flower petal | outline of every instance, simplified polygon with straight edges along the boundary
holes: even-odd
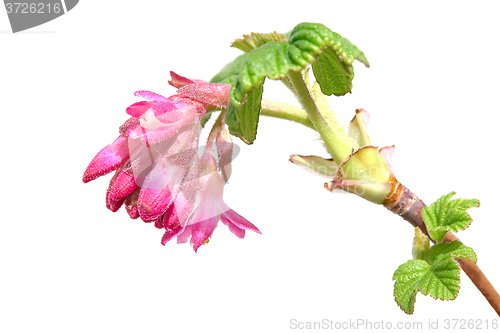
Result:
[[[152,221],[164,214],[168,207],[177,196],[183,178],[187,171],[186,168],[177,166],[170,163],[162,157],[156,164],[152,171],[147,175],[143,183],[139,197],[138,204],[139,211],[141,218],[145,221]]]
[[[229,209],[227,210],[221,214],[220,218],[223,223],[229,222],[237,227],[241,229],[250,230],[251,230],[259,234],[261,234],[260,230],[256,227],[250,222],[240,215],[233,210]]]
[[[113,199],[111,196],[109,191],[107,191],[106,194],[106,207],[113,212],[115,212],[119,210],[119,209],[123,204],[125,200],[125,198],[118,200]]]
[[[226,183],[230,177],[232,172],[232,168],[231,163],[233,155],[233,145],[231,137],[229,132],[223,123],[221,127],[217,134],[215,143],[217,148],[218,158],[218,167],[221,173],[224,183]]]
[[[136,125],[140,124],[140,120],[134,117],[130,117],[120,126],[119,131],[120,135],[127,136],[128,136],[128,130],[132,127]]]
[[[187,223],[190,224],[194,224],[217,216],[223,212],[220,208],[225,208],[224,204],[222,200],[223,187],[224,185],[222,179],[216,171],[211,173],[200,178],[200,186],[193,209],[193,213],[189,217]]]
[[[197,223],[192,225],[191,238],[190,244],[192,245],[195,252],[197,252],[197,249],[204,243],[205,243],[212,234],[217,224],[217,215],[206,220]]]
[[[177,90],[177,94],[183,96],[193,99],[206,104],[210,104],[219,107],[228,107],[230,99],[229,94],[231,85],[227,84],[218,84],[202,82],[196,82],[191,84],[186,85]]]
[[[161,216],[154,221],[154,226],[158,229],[162,229],[163,227],[163,216]]]
[[[244,238],[245,234],[245,230],[243,229],[241,229],[232,223],[227,218],[223,218],[222,214],[220,217],[220,221],[227,226],[228,226],[230,231],[239,238]]]
[[[189,239],[191,236],[192,226],[190,225],[186,225],[183,230],[177,237],[177,244],[186,243]]]
[[[177,106],[173,103],[168,100],[164,100],[166,101],[159,101],[154,103],[153,106],[154,113],[157,117],[167,112],[169,112],[177,109]]]
[[[134,94],[135,96],[143,98],[148,100],[159,101],[165,101],[168,99],[163,96],[150,91],[140,90],[142,91],[136,91]]]
[[[140,117],[150,109],[152,108],[154,104],[153,102],[145,101],[141,101],[135,103],[126,108],[126,113],[133,117],[138,118]]]
[[[186,224],[186,221],[192,209],[192,204],[185,200],[183,192],[180,192],[173,203],[169,207],[166,211],[163,218],[163,226],[167,229],[177,229],[177,226],[181,226]]]
[[[127,137],[121,135],[112,143],[104,148],[94,157],[85,171],[83,177],[83,182],[86,183],[110,172],[116,169],[124,163],[129,157],[129,151],[127,141]]]
[[[173,86],[177,88],[180,88],[188,84],[190,84],[194,82],[194,81],[185,77],[179,75],[172,71],[170,71],[171,79],[168,83]]]
[[[151,189],[142,187],[139,196],[138,205],[139,213],[142,219],[146,222],[150,222],[155,220],[163,214],[166,210],[171,201],[171,194],[169,188],[157,189]]]
[[[177,103],[178,105],[176,110],[172,112],[167,112],[157,116],[154,111],[148,111],[141,117],[140,126],[130,128],[127,133],[130,138],[135,139],[140,139],[144,142],[149,143],[156,143],[168,139],[186,130],[196,132],[196,138],[198,132],[194,129],[200,127],[199,122],[206,110],[203,104],[193,101],[187,103]]]
[[[165,228],[165,232],[163,236],[161,242],[163,246],[169,241],[184,232],[185,227],[185,223],[181,223],[178,213],[176,210],[175,204],[172,204],[165,213],[163,217],[162,224]]]
[[[122,168],[108,190],[110,194],[113,199],[118,200],[125,198],[133,192],[137,187],[133,173],[129,164],[128,167]]]

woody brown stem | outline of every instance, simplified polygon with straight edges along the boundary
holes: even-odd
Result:
[[[420,199],[401,183],[396,182],[391,193],[387,197],[383,204],[388,209],[394,213],[399,215],[415,227],[417,227],[435,243],[429,236],[421,214],[422,209],[426,206]],[[491,283],[481,270],[477,264],[469,260],[463,259],[456,259],[462,269],[487,300],[498,315],[500,316],[500,296]],[[442,242],[451,242],[455,240],[459,240],[452,232],[448,231]]]

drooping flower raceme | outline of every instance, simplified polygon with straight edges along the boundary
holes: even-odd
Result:
[[[246,229],[261,233],[255,226],[228,207],[222,200],[224,185],[231,173],[232,141],[223,121],[223,115],[219,117],[210,135],[202,156],[198,156],[200,121],[205,114],[208,107],[226,107],[229,102],[229,93],[230,85],[212,84],[198,80],[191,80],[172,73],[172,80],[168,82],[178,89],[177,94],[167,98],[149,91],[139,91],[134,94],[145,99],[128,107],[127,112],[131,117],[119,128],[120,135],[114,142],[101,150],[90,163],[83,176],[83,182],[87,182],[115,170],[106,193],[106,207],[115,213],[124,204],[131,219],[141,218],[144,222],[153,222],[157,228],[165,229],[162,245],[176,237],[179,244],[190,240],[195,251],[210,238],[219,220],[227,226],[238,237],[243,238]]]

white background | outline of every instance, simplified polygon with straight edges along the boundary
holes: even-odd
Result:
[[[394,301],[392,275],[397,267],[411,258],[412,226],[383,208],[351,195],[329,193],[323,189],[324,181],[288,163],[289,154],[326,154],[314,133],[300,125],[262,117],[256,142],[250,147],[235,139],[243,150],[233,163],[233,175],[225,190],[225,202],[260,228],[262,236],[249,232],[243,240],[235,238],[224,225],[217,228],[210,243],[195,253],[188,245],[160,244],[162,232],[138,220],[130,220],[123,209],[113,214],[105,208],[104,197],[110,175],[84,185],[80,177],[94,155],[118,136],[118,128],[127,117],[124,109],[137,100],[132,94],[137,90],[150,90],[168,96],[176,91],[167,84],[170,69],[190,78],[209,80],[222,66],[240,53],[228,44],[246,32],[290,31],[300,21],[320,22],[349,39],[364,51],[373,67],[367,69],[356,62],[353,94],[330,101],[343,123],[351,120],[355,109],[363,107],[371,114],[370,133],[374,145],[396,145],[393,164],[396,177],[428,203],[453,190],[460,196],[481,199],[481,208],[472,210],[473,226],[457,235],[477,252],[480,266],[496,287],[500,289],[498,194],[498,129],[500,61],[498,6],[495,1],[459,2],[387,2],[305,1],[300,6],[291,2],[279,6],[270,1],[227,2],[207,1],[82,1],[65,16],[22,33],[11,34],[6,12],[0,9],[0,87],[2,124],[1,149],[2,203],[0,241],[0,332],[290,332],[292,318],[302,322],[328,320],[342,322],[361,318],[375,322],[427,322],[438,320],[442,329],[445,319],[495,319],[495,313],[463,272],[460,295],[454,302],[443,302],[418,294],[414,316],[403,314]],[[292,102],[293,96],[274,82],[266,84],[265,97]]]

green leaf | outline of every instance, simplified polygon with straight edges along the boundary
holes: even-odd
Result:
[[[247,144],[252,144],[256,137],[259,116],[260,114],[261,104],[263,89],[263,84],[258,87],[253,89],[248,93],[246,102],[237,106],[231,101],[228,109],[225,120],[229,128],[231,134],[237,136]]]
[[[341,95],[351,91],[353,74],[352,63],[355,59],[367,60],[363,54],[348,41],[321,24],[309,23],[301,23],[290,32],[288,41],[283,40],[263,34],[256,34],[245,37],[243,40],[237,41],[235,46],[249,52],[247,58],[240,63],[239,71],[233,82],[230,95],[233,106],[232,111],[232,120],[237,121],[254,120],[257,107],[256,99],[247,96],[255,89],[260,89],[266,77],[275,80],[286,78],[290,71],[299,72],[317,60],[315,74],[323,93]],[[252,143],[256,136],[256,132],[245,132],[256,130],[256,123],[246,124],[237,124],[233,122],[230,126],[231,133],[241,133],[243,141]],[[220,83],[223,77],[225,83],[234,76],[236,63],[229,68],[224,70],[223,74],[219,74],[211,81]],[[248,100],[252,100],[253,107],[242,107]],[[251,112],[252,116],[241,116],[245,112]],[[231,126],[235,127],[231,131]]]
[[[422,217],[428,230],[430,237],[438,243],[441,243],[447,231],[451,230],[455,232],[459,230],[464,230],[469,226],[472,221],[472,219],[466,210],[472,207],[479,207],[479,200],[475,199],[460,199],[450,200],[455,193],[456,192],[451,192],[448,194],[443,196],[434,203],[426,207],[422,211]]]
[[[252,50],[257,48],[265,44],[270,41],[286,42],[287,38],[284,35],[277,32],[271,33],[252,33],[249,35],[244,35],[242,39],[238,39],[233,42],[231,46],[239,49],[246,53],[248,53]]]
[[[430,241],[428,237],[417,227],[418,228],[414,228],[415,230],[415,236],[413,242],[412,253],[413,259],[417,259],[426,261],[426,262],[430,263],[429,259]]]
[[[439,256],[448,255],[455,259],[467,259],[472,261],[475,263],[477,262],[477,258],[475,253],[472,248],[466,246],[456,239],[455,241],[448,243],[443,243],[434,245],[430,250],[428,257],[431,264],[439,260]]]
[[[366,67],[370,67],[368,60],[362,51],[348,40],[347,38],[343,37],[343,42],[347,44],[348,44],[352,51],[353,57],[357,60],[363,63]]]
[[[412,314],[414,309],[414,304],[417,291],[425,295],[429,295],[435,299],[448,300],[453,300],[458,296],[459,288],[460,276],[459,278],[460,269],[457,263],[453,259],[449,253],[437,256],[432,264],[422,260],[410,260],[406,263],[398,267],[393,276],[393,280],[395,280],[394,291],[395,300],[402,310],[408,314]]]
[[[435,261],[431,265],[429,271],[420,279],[420,283],[418,285],[418,291],[425,295],[429,295],[435,299],[448,300],[453,300],[458,296],[460,279],[459,272],[460,274],[460,268],[456,262],[448,255],[437,256]]]
[[[246,96],[252,89],[261,85],[266,77],[275,80],[283,78],[290,70],[299,71],[304,68],[294,60],[290,58],[288,52],[291,46],[287,43],[281,42],[268,42],[260,47],[251,51],[248,55],[246,59],[242,64],[238,75],[234,83],[231,92],[231,100],[237,104],[242,103],[246,100]]]
[[[341,96],[351,92],[352,86],[353,73],[352,66],[347,65],[340,59],[333,49],[327,47],[319,56],[319,57],[316,61],[312,63],[312,69],[317,81],[321,87],[321,91],[326,95],[330,95]]]
[[[247,54],[242,54],[236,58],[231,62],[225,65],[210,81],[210,83],[232,84],[235,79],[239,73],[241,65],[247,58]]]
[[[409,260],[407,263],[400,265],[394,274],[392,279],[396,281],[394,287],[394,296],[396,302],[405,313],[409,314],[413,314],[417,290],[422,277],[430,270],[430,266],[426,261],[420,260]]]

